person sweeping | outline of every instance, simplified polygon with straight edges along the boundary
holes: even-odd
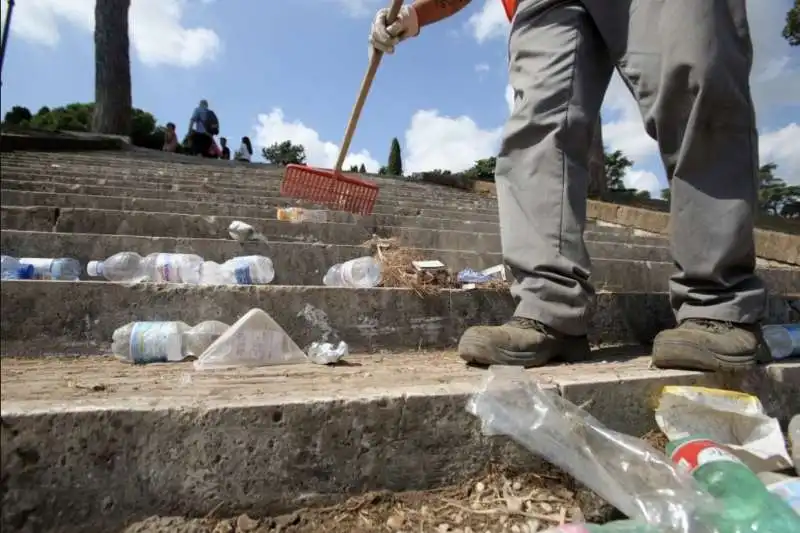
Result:
[[[460,356],[469,363],[534,367],[553,361],[580,361],[590,357],[587,309],[595,292],[589,280],[590,262],[583,238],[586,216],[589,153],[593,130],[614,69],[618,70],[640,107],[647,133],[657,142],[671,187],[671,250],[678,271],[670,278],[670,300],[679,325],[656,335],[651,353],[655,367],[726,371],[746,367],[770,358],[759,329],[767,304],[764,284],[755,273],[754,219],[757,205],[757,132],[749,82],[753,52],[744,0],[501,0],[511,23],[509,42],[509,79],[514,92],[513,109],[504,129],[495,173],[503,256],[516,278],[511,292],[519,301],[514,316],[504,325],[471,327],[463,334],[458,347]],[[400,43],[417,36],[424,27],[450,17],[468,5],[471,0],[418,0],[402,7],[396,20],[387,26],[385,8],[377,12],[370,31],[370,46],[390,55]]]

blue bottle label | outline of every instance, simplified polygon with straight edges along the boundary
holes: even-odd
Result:
[[[178,270],[171,259],[170,254],[158,254],[155,264],[156,273],[159,279],[152,280],[158,282],[180,282]]]
[[[165,362],[169,359],[167,351],[170,336],[175,330],[169,322],[136,322],[133,327],[130,335],[129,348],[131,360],[134,364],[145,364],[157,362]]]
[[[246,265],[235,267],[234,274],[237,284],[249,285],[253,283],[250,266]]]

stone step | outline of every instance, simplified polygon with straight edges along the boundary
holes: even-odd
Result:
[[[85,265],[91,260],[104,259],[120,251],[134,251],[142,255],[157,252],[187,252],[196,253],[207,260],[221,262],[236,256],[256,254],[272,258],[276,273],[274,285],[320,285],[325,271],[334,264],[365,255],[366,249],[359,246],[333,245],[324,246],[302,243],[241,243],[219,239],[181,239],[85,234],[34,232],[7,230],[2,232],[0,242],[4,254],[16,257],[73,257]],[[669,259],[669,251],[666,247],[634,246],[605,242],[589,241],[588,246],[593,258],[592,281],[599,290],[623,290],[633,292],[668,292],[668,278],[676,269]],[[420,251],[427,257],[441,260],[455,272],[464,268],[483,269],[502,263],[502,256],[497,253],[478,254],[473,252],[428,249]],[[773,293],[792,292],[800,288],[800,269],[759,268],[759,274]],[[657,254],[662,258],[651,260]]]
[[[374,236],[398,238],[403,245],[416,248],[466,250],[480,253],[500,251],[500,236],[496,233],[477,233],[469,231],[439,230],[375,225],[328,223],[291,223],[270,219],[255,219],[247,217],[232,217],[127,211],[40,207],[0,206],[0,228],[9,230],[130,235],[185,238],[229,238],[227,229],[232,221],[241,220],[252,225],[270,240],[332,244],[360,245]],[[668,242],[666,238],[615,233],[616,228],[605,228],[596,227],[596,231],[585,232],[585,239],[620,243],[663,246]]]
[[[104,185],[108,187],[143,187],[151,190],[197,192],[227,194],[241,194],[252,196],[279,197],[281,192],[278,184],[256,186],[232,181],[217,184],[194,180],[164,179],[160,181],[149,179],[118,179],[105,174],[70,176],[59,174],[43,177],[38,177],[26,174],[16,174],[8,172],[4,169],[2,176],[4,180],[29,181],[36,183],[64,183],[70,185]],[[432,207],[443,209],[468,206],[479,213],[492,214],[498,210],[496,202],[484,202],[479,200],[480,196],[474,194],[474,199],[456,200],[445,198],[425,196],[421,194],[395,194],[390,191],[381,191],[374,205],[385,205],[397,202],[418,204],[424,202]]]
[[[0,369],[4,498],[2,525],[4,531],[79,533],[90,531],[122,531],[130,521],[153,515],[232,516],[245,512],[255,516],[279,515],[307,505],[329,505],[363,492],[432,489],[469,480],[497,463],[535,472],[551,472],[537,456],[503,438],[482,436],[479,420],[465,410],[466,402],[480,387],[486,371],[464,366],[454,354],[437,352],[352,357],[348,366],[299,365],[195,372],[190,364],[131,366],[101,357],[4,360]],[[768,414],[786,422],[796,411],[796,400],[800,395],[800,363],[786,363],[734,374],[652,370],[640,350],[606,349],[600,356],[604,362],[531,369],[526,374],[575,404],[586,404],[590,413],[616,431],[638,436],[655,428],[651,403],[665,385],[695,385],[740,390],[766,399]]]
[[[501,323],[513,315],[515,304],[509,293],[491,290],[444,290],[431,296],[422,296],[409,289],[381,288],[360,290],[322,287],[274,286],[201,286],[158,284],[139,284],[132,286],[105,282],[3,281],[0,286],[1,329],[4,355],[33,355],[63,351],[78,342],[108,343],[115,329],[133,320],[182,320],[191,324],[213,319],[232,323],[251,308],[258,307],[269,313],[302,348],[320,339],[325,329],[334,331],[356,351],[374,351],[384,349],[432,349],[453,347],[464,330],[471,325]],[[590,325],[590,339],[594,344],[649,343],[658,332],[675,324],[667,293],[599,292],[593,304]],[[800,320],[800,315],[788,304],[800,295],[770,296],[767,323],[787,323]]]
[[[67,208],[81,208],[126,211],[140,211],[269,219],[276,219],[278,207],[233,204],[214,202],[204,202],[113,196],[97,196],[82,194],[51,193],[10,190],[0,190],[3,206],[47,206]],[[495,222],[485,222],[425,216],[406,216],[385,214],[357,215],[347,212],[326,210],[329,222],[369,225],[416,227],[430,229],[472,230],[478,233],[499,232],[499,225]]]
[[[137,187],[88,186],[81,185],[8,180],[0,180],[0,187],[4,190],[27,191],[65,194],[84,194],[98,196],[117,196],[186,201],[231,203],[241,205],[282,207],[296,205],[313,207],[313,204],[284,197],[275,197],[239,194],[223,194],[207,192],[187,192],[182,190],[166,191]],[[494,222],[498,221],[497,213],[478,213],[471,211],[468,206],[452,206],[448,208],[432,207],[425,201],[417,202],[396,202],[376,205],[373,214],[397,214],[415,216],[420,213],[430,216],[438,216],[442,218]]]
[[[10,168],[4,163],[2,175],[5,179],[92,185],[100,181],[107,185],[117,186],[134,185],[157,189],[170,189],[176,186],[182,188],[202,187],[206,189],[218,189],[222,192],[234,188],[245,193],[256,193],[262,195],[278,196],[282,179],[281,175],[253,177],[246,173],[205,173],[189,176],[176,175],[168,170],[158,174],[146,173],[129,170],[122,172],[114,172],[109,169],[84,169],[76,167],[46,171],[38,171],[27,168]],[[482,209],[496,210],[496,198],[482,196],[472,193],[464,193],[460,195],[436,194],[433,200],[454,203],[468,203]],[[394,187],[381,187],[378,200],[396,199],[407,200],[431,199],[430,191],[420,190],[405,190]]]

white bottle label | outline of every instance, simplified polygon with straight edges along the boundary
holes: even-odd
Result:
[[[156,275],[157,279],[152,281],[161,282],[181,282],[180,275],[178,266],[170,254],[163,253],[157,255],[155,265]]]
[[[129,350],[131,361],[135,364],[145,364],[157,362],[164,362],[168,361],[168,349],[170,337],[176,330],[170,322],[138,322],[134,324],[131,332],[129,344]]]
[[[51,280],[53,276],[51,271],[52,265],[54,260],[49,258],[20,258],[19,262],[23,264],[28,264],[34,266],[34,273],[31,279],[42,280]]]

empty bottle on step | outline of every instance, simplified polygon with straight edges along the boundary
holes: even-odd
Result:
[[[295,223],[306,222],[323,223],[327,222],[327,212],[323,210],[314,210],[297,207],[291,207],[287,208],[279,208],[277,211],[277,219],[281,221],[287,221]]]
[[[205,321],[193,327],[181,321],[146,321],[129,323],[113,331],[112,352],[119,360],[136,364],[145,364],[159,362],[178,362],[189,356],[197,357],[228,329],[228,325],[218,321]]]
[[[203,263],[201,283],[214,285],[237,284],[243,285],[260,284],[269,284],[276,277],[272,261],[268,257],[256,255],[232,258],[221,265],[210,261]]]
[[[372,257],[367,256],[351,260],[331,266],[323,278],[323,284],[330,287],[368,288],[375,287],[381,282],[382,276],[381,264]]]
[[[79,280],[82,270],[81,264],[77,259],[69,258],[19,258],[19,263],[32,265],[34,268],[32,279],[45,280],[75,281]]]
[[[0,257],[0,278],[4,280],[28,280],[33,279],[34,273],[34,269],[33,265],[21,263],[16,258],[2,254]]]
[[[140,282],[144,281],[157,282],[186,283],[200,283],[203,260],[200,256],[194,254],[174,253],[153,253],[143,257],[135,252],[126,251],[115,254],[103,261],[90,261],[87,267],[87,274],[92,277],[103,277],[109,281],[120,282]]]
[[[783,325],[769,325],[762,328],[764,339],[771,352],[772,356],[774,360],[779,360],[791,357],[796,357],[800,356],[800,324],[787,324]]]
[[[676,465],[691,474],[701,487],[721,502],[722,506],[721,512],[708,518],[718,533],[743,533],[748,532],[795,533],[800,532],[800,515],[796,514],[790,505],[780,497],[771,493],[753,471],[725,448],[712,440],[701,436],[690,436],[669,443],[666,451]]]

